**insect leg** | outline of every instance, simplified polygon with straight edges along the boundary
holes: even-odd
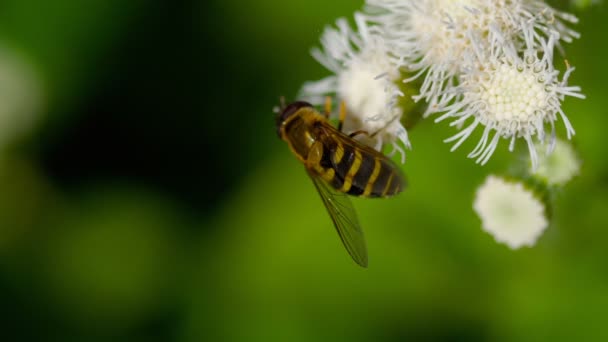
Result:
[[[371,135],[366,131],[364,130],[358,130],[349,134],[349,137],[352,138],[356,137],[358,135],[363,134],[369,136]]]
[[[346,106],[344,101],[342,101],[340,102],[339,115],[339,119],[338,130],[341,131],[342,131],[343,124],[345,120],[346,114]]]
[[[382,127],[374,132],[374,133],[368,135],[372,138],[374,138],[378,133],[386,128],[395,121],[398,117],[399,116],[395,116],[390,120]]]
[[[330,96],[326,96],[325,99],[325,105],[324,112],[324,116],[328,119],[330,115],[332,107],[332,100]]]

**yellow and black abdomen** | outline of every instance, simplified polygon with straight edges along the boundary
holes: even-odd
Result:
[[[318,143],[322,143],[323,151],[319,164],[324,173],[324,178],[333,187],[339,191],[355,196],[370,197],[389,197],[402,191],[405,186],[405,179],[399,169],[387,158],[378,152],[360,144],[353,140],[322,138]]]
[[[405,187],[405,178],[396,165],[381,153],[357,141],[337,130],[309,104],[302,102],[295,102],[286,108],[277,122],[277,128],[280,137],[287,142],[294,154],[304,163],[308,170],[317,174],[337,190],[350,195],[366,197],[389,197],[402,191]]]

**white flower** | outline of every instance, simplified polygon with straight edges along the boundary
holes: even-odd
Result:
[[[554,151],[551,154],[541,157],[539,161],[539,167],[535,170],[537,171],[529,170],[534,176],[543,180],[549,185],[555,185],[559,186],[563,185],[569,181],[575,176],[579,174],[581,164],[572,145],[567,142],[557,139]],[[537,149],[541,149],[544,147],[539,144],[536,144]]]
[[[403,163],[405,161],[405,151],[396,143],[400,141],[409,148],[410,144],[406,130],[400,122],[403,110],[396,105],[398,96],[403,96],[398,86],[400,75],[397,67],[390,58],[384,40],[376,28],[367,26],[362,16],[356,12],[355,17],[357,32],[352,30],[345,19],[337,20],[337,29],[327,27],[321,38],[323,50],[315,49],[311,52],[317,60],[335,74],[319,81],[306,83],[302,90],[302,97],[314,104],[322,104],[325,96],[334,95],[346,104],[347,114],[343,129],[347,134],[361,129],[374,136],[357,135],[357,138],[380,151],[384,144],[393,144],[393,153],[400,151]]]
[[[451,118],[455,119],[450,125],[462,128],[468,121],[468,126],[444,142],[457,141],[452,148],[452,152],[467,139],[477,127],[483,127],[483,133],[480,141],[468,157],[477,159],[477,163],[485,164],[493,154],[501,137],[510,140],[509,150],[513,151],[515,139],[522,138],[527,142],[534,170],[538,164],[538,158],[532,137],[537,136],[539,141],[545,143],[546,125],[551,127],[546,153],[551,153],[555,143],[555,122],[560,116],[565,126],[568,139],[575,133],[573,128],[561,107],[561,102],[565,96],[584,98],[580,91],[580,87],[567,85],[568,77],[574,69],[568,65],[562,79],[558,78],[559,71],[555,70],[552,63],[555,37],[551,36],[543,48],[541,57],[534,48],[533,32],[530,28],[526,37],[527,47],[521,59],[514,46],[504,45],[490,51],[490,55],[480,54],[476,63],[470,69],[460,76],[460,84],[453,89],[457,100],[437,111],[446,112],[435,121]]]
[[[555,35],[562,40],[568,42],[580,35],[566,26],[563,22],[576,22],[577,18],[569,14],[557,11],[541,1],[521,0],[502,1],[490,0],[367,0],[369,14],[366,19],[381,26],[386,33],[386,39],[394,54],[413,76],[404,82],[408,82],[424,75],[424,80],[419,95],[412,97],[417,101],[424,98],[429,104],[429,115],[437,104],[441,105],[449,102],[452,98],[444,91],[456,83],[455,79],[478,49],[485,50],[506,43],[520,45],[523,40],[523,25],[530,25],[533,29],[533,39],[536,45],[541,45],[545,37]]]
[[[478,188],[473,205],[474,210],[481,219],[483,230],[493,235],[496,241],[507,244],[510,248],[515,249],[525,245],[533,246],[538,238],[547,227],[548,223],[545,213],[545,206],[540,200],[536,198],[534,193],[524,187],[522,183],[516,182],[509,182],[499,177],[490,175],[486,179],[485,183]]]

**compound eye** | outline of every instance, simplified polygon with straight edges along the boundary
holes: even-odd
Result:
[[[280,114],[279,118],[279,122],[283,122],[288,118],[295,113],[300,109],[306,107],[313,107],[310,103],[303,101],[297,101],[290,104],[286,107],[283,110]]]

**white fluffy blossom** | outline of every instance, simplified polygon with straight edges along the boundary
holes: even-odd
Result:
[[[478,163],[485,164],[493,154],[501,138],[510,140],[509,151],[513,150],[516,139],[521,138],[527,142],[534,170],[538,164],[538,155],[532,139],[536,136],[541,143],[547,142],[546,153],[551,153],[555,144],[555,123],[560,117],[565,127],[568,139],[574,134],[574,129],[561,107],[561,103],[565,96],[584,98],[578,86],[567,86],[568,77],[574,69],[568,65],[564,75],[559,79],[559,72],[553,68],[553,55],[555,36],[550,36],[540,53],[534,47],[533,29],[529,28],[525,40],[526,45],[522,58],[513,45],[500,46],[491,51],[479,52],[476,61],[460,77],[460,84],[453,89],[456,100],[438,110],[445,113],[436,120],[455,119],[450,125],[462,128],[459,132],[444,142],[456,142],[451,149],[455,151],[472,133],[478,127],[484,131],[477,145],[468,156],[477,159]],[[546,140],[546,126],[550,127],[549,136]]]
[[[581,163],[572,145],[569,143],[557,138],[554,151],[551,154],[541,157],[539,161],[539,167],[535,170],[529,170],[536,177],[544,181],[549,185],[554,186],[561,186],[567,183],[574,177],[579,174]],[[537,149],[543,149],[543,145],[536,144]]]
[[[415,100],[423,99],[429,103],[428,113],[432,113],[435,106],[449,102],[451,97],[444,92],[457,82],[457,76],[467,67],[465,62],[481,50],[491,49],[495,46],[505,44],[519,45],[523,40],[526,25],[531,26],[534,46],[540,45],[549,36],[557,36],[559,40],[569,42],[580,35],[566,26],[566,22],[577,22],[577,18],[569,14],[557,11],[542,1],[532,0],[512,0],[508,1],[482,0],[367,0],[368,8],[367,20],[381,26],[394,55],[408,71],[415,74],[405,82],[424,76],[419,95],[413,96]]]
[[[360,135],[356,138],[381,151],[384,144],[393,144],[393,153],[400,151],[403,163],[406,154],[398,142],[409,148],[410,144],[406,130],[401,123],[402,109],[396,105],[398,96],[403,96],[398,86],[400,79],[400,73],[390,56],[384,40],[377,27],[369,27],[362,16],[356,12],[355,19],[357,30],[352,30],[345,19],[338,19],[337,29],[330,27],[326,28],[321,38],[323,49],[313,49],[312,54],[320,63],[334,74],[319,81],[306,83],[302,90],[303,98],[317,105],[323,103],[325,96],[334,96],[346,104],[347,114],[343,129],[346,133],[362,130],[375,137]]]
[[[536,197],[534,193],[519,182],[512,182],[496,176],[490,175],[486,180],[477,190],[473,206],[474,210],[481,219],[483,230],[494,236],[496,241],[507,244],[510,248],[515,249],[525,246],[533,246],[538,238],[548,226],[548,221],[545,215],[545,205]]]

